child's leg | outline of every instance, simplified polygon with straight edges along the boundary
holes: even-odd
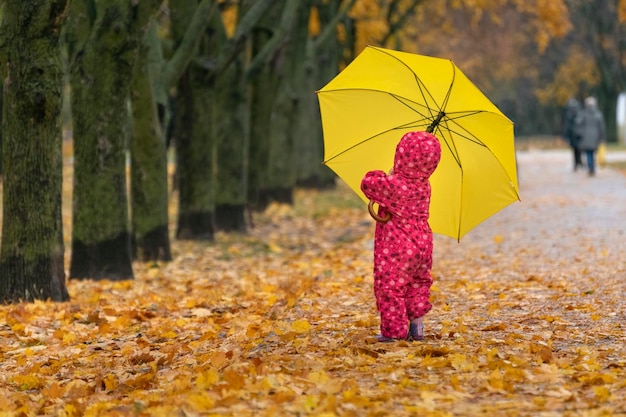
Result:
[[[406,307],[404,298],[402,294],[402,288],[398,287],[395,282],[387,282],[377,281],[375,284],[375,293],[378,309],[380,313],[380,320],[381,336],[393,339],[406,339],[408,332],[408,323]]]
[[[432,278],[429,272],[421,277],[416,277],[407,290],[406,299],[406,311],[410,320],[409,337],[414,340],[423,340],[424,336],[424,329],[423,318],[425,314],[429,312],[432,307],[430,300],[430,288],[432,284]]]
[[[412,285],[410,285],[407,291],[405,300],[407,313],[410,320],[423,316],[431,310],[432,306],[430,302],[430,288],[433,282],[429,273],[427,277],[417,278],[413,281]]]

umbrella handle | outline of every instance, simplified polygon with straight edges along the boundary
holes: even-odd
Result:
[[[368,211],[372,218],[378,222],[384,223],[388,222],[391,218],[391,213],[387,213],[384,217],[378,216],[378,215],[374,209],[374,201],[372,200],[371,199],[368,205]]]

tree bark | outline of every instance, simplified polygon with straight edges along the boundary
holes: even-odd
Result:
[[[144,261],[171,261],[171,256],[168,221],[167,142],[166,133],[170,127],[171,112],[169,98],[170,89],[182,75],[195,53],[198,43],[210,19],[217,9],[217,4],[209,0],[202,0],[196,8],[179,44],[170,60],[164,60],[155,21],[151,23],[140,48],[133,78],[131,97],[133,113],[133,138],[131,144],[131,183],[132,219],[135,256]]]
[[[3,122],[4,144],[2,158],[5,171],[3,186],[3,217],[0,259],[0,303],[40,300],[67,301],[69,296],[65,283],[63,230],[61,209],[62,179],[62,141],[61,118],[63,77],[60,57],[59,34],[66,15],[68,0],[34,0],[27,2],[5,2],[2,27],[2,74],[5,81]]]
[[[300,31],[298,37],[300,46],[295,53],[296,58],[292,72],[293,83],[298,103],[298,112],[294,114],[294,120],[292,124],[292,134],[296,139],[294,157],[297,169],[296,176],[296,184],[300,186],[319,189],[334,186],[334,174],[326,166],[322,165],[323,155],[323,137],[321,127],[319,107],[315,91],[322,87],[319,74],[322,70],[317,62],[319,50],[316,49],[314,41],[307,31]],[[302,10],[300,19],[304,22],[309,19],[310,5],[308,10]],[[339,10],[333,8],[331,16],[325,18],[323,23],[328,24]],[[336,61],[330,64],[326,61],[324,70],[337,69]],[[336,37],[333,37],[330,43],[336,45]],[[316,124],[310,121],[317,120]]]
[[[243,63],[237,58],[218,79],[214,118],[213,117],[214,132],[217,149],[215,188],[215,226],[217,230],[242,233],[246,231],[245,212],[247,197],[248,135],[248,108],[245,82],[242,75],[243,71]]]
[[[210,132],[212,127],[211,120],[213,101],[213,81],[207,70],[197,63],[188,66],[177,84],[177,93],[174,100],[173,135],[175,139],[178,198],[178,214],[176,235],[177,239],[194,240],[214,240],[214,198],[213,193],[214,145]],[[177,46],[183,41],[186,29],[192,20],[197,3],[183,0],[171,1],[172,15],[172,29],[174,41]],[[200,49],[206,47],[206,35],[201,41]]]
[[[213,103],[213,90],[198,79],[198,71],[190,68],[190,72],[181,78],[175,103],[176,111],[174,117],[174,134],[176,142],[176,158],[179,201],[178,218],[176,237],[182,240],[207,240],[212,241],[214,237],[214,201],[213,190],[214,148],[211,134],[207,134],[211,128],[211,119],[207,115],[211,115]]]
[[[247,76],[250,86],[250,129],[249,152],[248,181],[248,203],[253,209],[261,211],[267,207],[271,201],[266,192],[266,168],[268,163],[269,137],[271,122],[272,108],[280,81],[277,70],[278,60],[277,48],[273,48],[264,61],[257,64],[255,62],[267,48],[273,38],[276,27],[275,22],[279,17],[284,1],[276,2],[281,8],[275,6],[263,17],[253,29],[251,38],[252,46],[252,55],[256,58],[250,63]]]
[[[71,100],[73,119],[74,147],[74,175],[72,257],[70,267],[70,278],[124,280],[133,278],[128,210],[126,174],[126,143],[129,118],[127,102],[138,39],[131,33],[133,12],[131,4],[125,0],[112,0],[105,2],[73,2],[71,9],[73,25],[68,25],[72,39],[77,41],[71,54],[74,59],[71,63]],[[79,33],[72,32],[81,29]]]
[[[131,161],[131,193],[133,245],[136,258],[144,262],[151,261],[172,261],[168,223],[168,192],[166,147],[159,120],[149,71],[147,49],[161,47],[153,24],[143,40],[147,41],[139,48],[132,78],[131,91],[131,106],[133,114],[133,127],[130,147]],[[149,45],[150,41],[157,45]]]
[[[308,1],[303,2],[299,0],[287,0],[279,3],[281,14],[280,22],[273,31],[272,36],[251,62],[248,72],[250,76],[259,71],[254,68],[262,62],[266,65],[271,65],[272,70],[270,75],[276,85],[277,91],[270,91],[271,96],[266,99],[271,109],[269,116],[269,130],[265,133],[261,133],[259,127],[254,128],[257,133],[267,135],[265,147],[266,160],[261,163],[263,184],[259,191],[259,197],[262,207],[274,201],[290,204],[293,202],[293,188],[295,184],[295,164],[293,150],[293,144],[295,139],[292,135],[291,126],[293,115],[297,113],[297,100],[294,100],[292,78],[293,61],[295,57],[297,36],[293,35],[299,30],[308,31],[308,21],[304,23],[304,28],[298,28],[303,22],[298,19],[302,10],[310,7]],[[269,88],[274,87],[271,83]]]
[[[246,164],[245,159],[247,138],[234,138],[243,141],[230,150],[225,145],[220,152],[215,136],[218,131],[224,132],[224,128],[215,126],[214,117],[217,111],[218,96],[227,97],[232,93],[236,103],[241,91],[240,81],[229,87],[223,82],[218,89],[218,78],[225,74],[243,51],[248,34],[256,22],[271,4],[272,0],[256,0],[238,23],[234,34],[228,38],[217,39],[223,27],[221,22],[210,23],[201,42],[197,56],[178,85],[175,104],[174,135],[176,141],[177,171],[179,194],[179,214],[177,230],[177,239],[212,239],[216,213],[215,196],[219,192],[215,186],[215,179],[220,174],[220,182],[230,175],[240,184],[235,191],[237,199],[231,199],[233,195],[225,195],[220,206],[220,219],[228,216],[229,230],[241,228],[243,208],[241,195],[245,198]],[[181,34],[190,21],[189,15],[192,4],[180,0],[172,3],[172,28],[176,42],[180,42]],[[232,112],[241,111],[239,102],[235,109],[223,117],[232,118]],[[228,169],[219,168],[218,164],[228,164]],[[225,108],[220,103],[222,115]],[[227,197],[236,203],[227,202]]]
[[[0,175],[1,177],[3,172],[2,155],[2,131],[1,122],[0,125]],[[1,83],[0,84],[0,120],[1,120],[3,112],[3,87]]]
[[[303,80],[303,88],[300,92],[302,103],[302,109],[296,122],[296,128],[300,132],[296,150],[298,173],[297,182],[299,186],[318,189],[331,188],[335,186],[336,176],[333,171],[321,163],[324,151],[319,109],[319,105],[316,95],[312,93],[320,89],[334,77],[339,72],[339,61],[342,56],[342,48],[337,39],[337,26],[345,17],[354,4],[355,0],[346,3],[336,0],[324,2],[317,0],[316,5],[318,9],[321,31],[317,36],[309,38],[306,50],[301,76]],[[307,126],[307,120],[318,120],[311,126]]]

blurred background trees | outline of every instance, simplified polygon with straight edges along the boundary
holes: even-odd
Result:
[[[515,123],[517,136],[561,134],[562,107],[569,98],[596,95],[608,122],[609,141],[616,141],[615,105],[624,85],[624,64],[626,0],[156,0],[139,2],[86,0],[71,3],[61,39],[66,73],[64,91],[71,94],[64,129],[74,144],[73,219],[70,277],[98,279],[132,279],[131,261],[170,261],[170,238],[213,241],[216,232],[247,232],[249,210],[262,210],[273,201],[291,204],[295,187],[333,187],[335,174],[322,165],[322,137],[316,93],[368,44],[452,59]],[[58,146],[7,149],[7,142],[22,144],[48,140],[37,132],[10,131],[6,99],[16,99],[5,90],[2,127],[4,183],[4,216],[11,206],[8,183],[17,151],[60,158]],[[9,47],[16,22],[7,22],[7,0],[0,1],[0,51]],[[24,64],[8,53],[0,54],[1,67]],[[173,225],[167,215],[173,200],[178,213]],[[39,205],[21,206],[26,213],[37,213]],[[49,7],[63,3],[56,0],[39,0]],[[174,172],[174,181],[168,189],[168,169]],[[11,226],[26,231],[25,223]]]

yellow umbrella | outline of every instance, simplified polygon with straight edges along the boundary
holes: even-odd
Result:
[[[442,151],[441,162],[431,178],[432,192],[429,222],[433,232],[453,237],[458,240],[478,224],[510,204],[519,200],[514,143],[514,125],[450,60],[368,46],[341,72],[318,92],[324,139],[324,162],[366,202],[366,198],[360,190],[360,182],[367,171],[377,169],[386,171],[392,167],[395,148],[403,134],[410,131],[428,130],[440,140]]]

